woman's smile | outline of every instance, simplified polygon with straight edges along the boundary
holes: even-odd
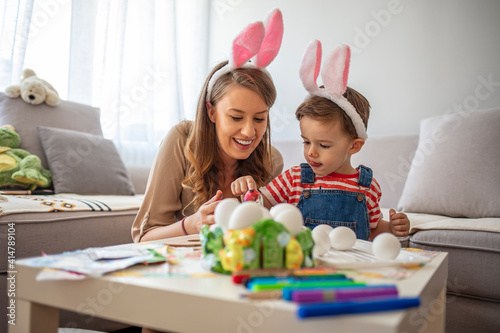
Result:
[[[233,138],[233,139],[236,143],[237,147],[241,149],[246,150],[251,148],[251,144],[255,141],[253,139],[249,140],[246,140]]]

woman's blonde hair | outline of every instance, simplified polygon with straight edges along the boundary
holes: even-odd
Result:
[[[183,187],[193,190],[194,198],[189,204],[197,211],[202,204],[215,195],[216,191],[224,186],[225,182],[224,166],[219,153],[215,125],[209,118],[206,104],[208,83],[213,74],[227,64],[227,61],[219,64],[214,68],[206,80],[199,98],[195,120],[184,150],[188,162],[188,166],[185,177],[182,183]],[[270,75],[264,71],[256,68],[247,68],[243,67],[232,70],[220,76],[214,84],[211,95],[208,99],[214,107],[232,86],[237,85],[252,90],[261,96],[268,108],[272,106],[276,99],[276,90]],[[270,122],[268,116],[266,131],[261,141],[256,148],[246,160],[239,160],[236,172],[233,176],[233,180],[244,175],[251,175],[259,187],[265,185],[272,178],[272,164],[270,138]]]

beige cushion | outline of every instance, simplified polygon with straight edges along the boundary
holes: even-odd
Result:
[[[21,139],[20,148],[24,149],[40,158],[44,168],[48,168],[48,163],[37,132],[37,126],[47,126],[72,130],[95,134],[103,136],[100,121],[100,113],[99,109],[87,105],[66,101],[61,101],[59,105],[52,107],[45,104],[33,105],[26,103],[20,98],[10,98],[0,92],[0,125],[12,125],[20,135]]]
[[[399,204],[399,209],[408,212],[414,212],[444,215],[455,217],[479,218],[486,217],[500,217],[500,109],[487,110],[449,114],[422,120],[418,145]]]
[[[48,160],[53,182],[55,193],[99,194],[134,195],[134,189],[129,177],[128,172],[113,142],[100,136],[74,131],[40,126],[38,129],[43,148]]]
[[[382,136],[378,137],[372,136],[367,140],[361,150],[352,156],[351,161],[353,166],[357,166],[361,164],[368,166],[373,170],[374,176],[381,188],[382,194],[380,202],[380,207],[387,208],[396,208],[402,193],[415,151],[418,144],[418,135],[397,135],[393,136]],[[384,214],[385,218],[390,215]]]

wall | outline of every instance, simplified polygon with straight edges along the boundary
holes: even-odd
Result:
[[[278,100],[272,110],[272,134],[275,139],[296,139],[299,135],[298,124],[294,117],[295,110],[306,95],[298,76],[298,72],[303,51],[311,39],[321,39],[324,53],[330,51],[340,42],[349,43],[353,48],[349,85],[364,94],[372,104],[368,135],[375,136],[390,134],[418,134],[420,119],[462,109],[500,106],[500,1],[436,0],[374,0],[370,1],[356,0],[212,0],[209,62],[211,66],[227,57],[232,40],[248,23],[263,19],[272,8],[280,8],[284,15],[285,32],[280,53],[268,69],[272,74],[278,90]]]

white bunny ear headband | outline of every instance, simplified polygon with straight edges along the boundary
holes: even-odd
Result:
[[[313,40],[308,46],[303,57],[300,72],[300,77],[305,88],[311,96],[318,96],[326,98],[332,101],[340,107],[350,118],[356,130],[358,137],[367,140],[366,128],[361,117],[353,106],[343,95],[347,88],[351,51],[349,46],[345,44],[339,45],[326,60],[322,70],[322,78],[324,89],[318,87],[317,80],[321,65],[322,50],[321,43],[317,40]]]
[[[228,64],[223,67],[213,74],[209,81],[207,88],[206,102],[210,102],[213,86],[219,77],[237,68],[257,68],[263,70],[272,62],[278,53],[281,45],[284,28],[282,14],[279,9],[275,9],[268,14],[264,22],[260,21],[248,25],[234,40],[232,46]],[[252,59],[252,64],[248,61]]]

